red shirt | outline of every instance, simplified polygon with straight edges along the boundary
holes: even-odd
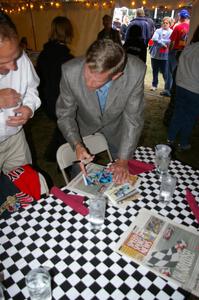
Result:
[[[175,26],[172,33],[170,37],[171,42],[175,42],[174,43],[173,49],[175,50],[179,50],[184,49],[185,45],[186,45],[189,29],[189,23],[184,22]]]

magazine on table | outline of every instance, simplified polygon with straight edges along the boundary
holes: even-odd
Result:
[[[127,256],[135,262],[143,265],[149,268],[151,271],[164,278],[172,281],[176,283],[184,289],[199,297],[199,233],[195,230],[185,226],[176,223],[168,219],[150,211],[142,208],[136,218],[130,226],[128,231],[123,234],[116,246],[116,251],[123,255]]]
[[[112,179],[112,173],[107,171],[107,167],[92,163],[87,166],[87,176],[85,179],[82,175],[82,173],[78,174],[66,187],[70,190],[89,197],[92,197],[100,193],[104,194],[113,204],[117,204],[121,203],[125,200],[138,194],[137,188],[140,183],[140,178],[135,175],[129,175],[128,182],[120,185],[114,183]]]

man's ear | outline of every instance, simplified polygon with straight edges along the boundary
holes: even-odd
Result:
[[[117,79],[124,74],[122,73],[124,72],[120,72],[118,73],[114,75],[113,74],[112,80],[116,80]]]

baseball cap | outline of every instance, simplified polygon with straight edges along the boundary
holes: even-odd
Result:
[[[190,18],[190,14],[189,14],[188,10],[184,9],[182,9],[179,13],[178,15],[182,18]]]

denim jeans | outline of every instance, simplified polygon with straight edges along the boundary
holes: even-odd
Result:
[[[168,57],[169,71],[170,69],[171,74],[173,74],[173,72],[177,66],[177,61],[176,56],[177,50],[170,50]]]
[[[189,140],[194,126],[199,116],[199,94],[194,93],[190,91],[179,86],[176,86],[176,94],[175,107],[173,115],[170,124],[168,134],[168,139],[173,142],[176,138],[179,133],[179,141],[181,146],[186,146],[189,144]]]
[[[166,84],[168,71],[168,61],[166,60],[161,60],[153,58],[151,58],[152,72],[153,76],[152,85],[153,87],[157,87],[158,85],[158,73],[161,72],[163,76],[165,83]],[[166,86],[165,85],[165,90],[166,88]]]
[[[177,66],[176,52],[177,52],[176,50],[172,50],[169,52],[168,59],[168,73],[167,80],[165,84],[165,89],[169,91],[171,91],[171,89],[173,81],[173,73],[175,69]]]

